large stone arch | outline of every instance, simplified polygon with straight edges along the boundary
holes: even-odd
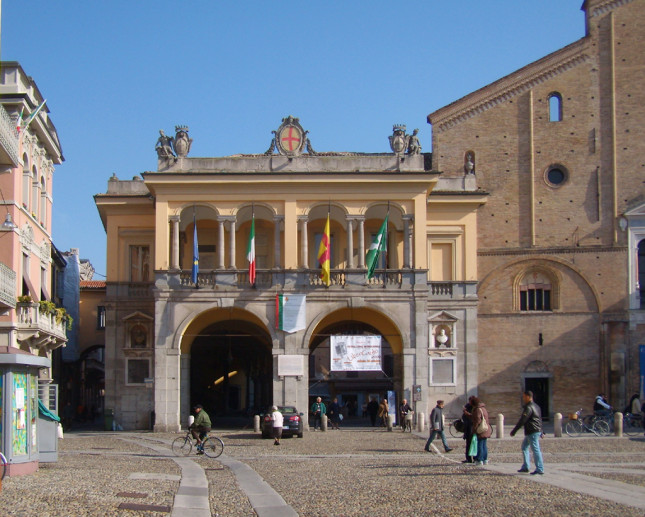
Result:
[[[207,309],[185,320],[179,344],[180,356],[180,396],[182,421],[186,418],[194,404],[201,403],[213,417],[217,417],[221,424],[223,418],[245,421],[256,411],[271,402],[272,392],[272,353],[274,337],[268,326],[258,317],[249,311],[232,307]]]
[[[339,397],[341,403],[348,406],[348,416],[359,419],[362,414],[361,408],[374,396],[382,397],[389,391],[401,392],[403,384],[403,338],[398,326],[387,314],[371,307],[344,307],[337,308],[320,317],[310,325],[306,332],[305,343],[309,350],[309,403],[318,395],[330,400],[334,397]],[[331,335],[382,335],[381,364],[381,371],[359,372],[331,372],[329,362],[329,345]]]

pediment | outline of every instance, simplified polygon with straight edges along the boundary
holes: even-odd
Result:
[[[146,314],[139,311],[130,314],[122,318],[122,321],[126,322],[131,321],[138,321],[143,320],[152,321],[155,319],[154,318]]]
[[[632,217],[640,217],[645,216],[645,203],[640,203],[642,204],[638,205],[624,213],[625,217],[629,218]]]
[[[446,311],[441,311],[431,315],[428,319],[429,322],[434,323],[447,323],[452,322],[452,323],[456,322],[460,319],[450,313]]]

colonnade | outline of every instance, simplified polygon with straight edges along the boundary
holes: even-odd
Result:
[[[221,216],[216,218],[218,223],[217,269],[225,269],[225,226],[228,222],[229,236],[229,269],[236,269],[236,216]],[[364,230],[365,216],[359,215],[346,215],[347,250],[354,250],[354,227],[356,226],[358,237],[358,264],[355,264],[353,253],[348,253],[347,268],[352,269],[356,267],[360,269],[365,268],[365,234]],[[403,217],[404,229],[404,238],[403,269],[412,268],[413,233],[411,229],[413,222],[414,216],[406,213]],[[169,216],[172,232],[172,240],[171,269],[180,269],[180,246],[179,237],[180,215]],[[309,269],[309,254],[308,239],[301,236],[308,236],[308,216],[299,216],[298,220],[301,238],[301,267]],[[276,214],[273,218],[274,224],[274,264],[281,265],[281,231],[283,230],[284,216]]]

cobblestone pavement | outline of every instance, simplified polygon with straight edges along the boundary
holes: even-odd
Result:
[[[331,516],[431,515],[518,515],[526,512],[532,515],[601,515],[642,516],[645,512],[645,438],[545,438],[542,442],[546,475],[534,476],[516,474],[521,462],[520,437],[489,440],[490,465],[486,468],[462,464],[465,443],[459,439],[448,439],[455,450],[448,454],[428,454],[423,451],[426,436],[379,429],[358,428],[323,432],[306,432],[304,438],[283,439],[279,448],[250,431],[215,431],[226,443],[225,453],[219,461],[200,456],[176,459],[169,449],[171,440],[179,435],[160,433],[68,433],[60,443],[59,462],[42,465],[34,475],[5,478],[0,493],[2,516],[137,516],[200,515],[237,516],[274,515]],[[189,464],[208,480],[203,493],[206,508],[189,512],[180,510],[178,501],[196,500],[201,490],[184,487]],[[258,497],[275,497],[287,504],[280,509],[257,506]],[[262,478],[249,478],[239,466],[249,466]]]

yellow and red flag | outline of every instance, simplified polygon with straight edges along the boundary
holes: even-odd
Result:
[[[330,227],[329,212],[328,214],[318,253],[318,262],[321,268],[320,277],[327,287],[330,285]]]

